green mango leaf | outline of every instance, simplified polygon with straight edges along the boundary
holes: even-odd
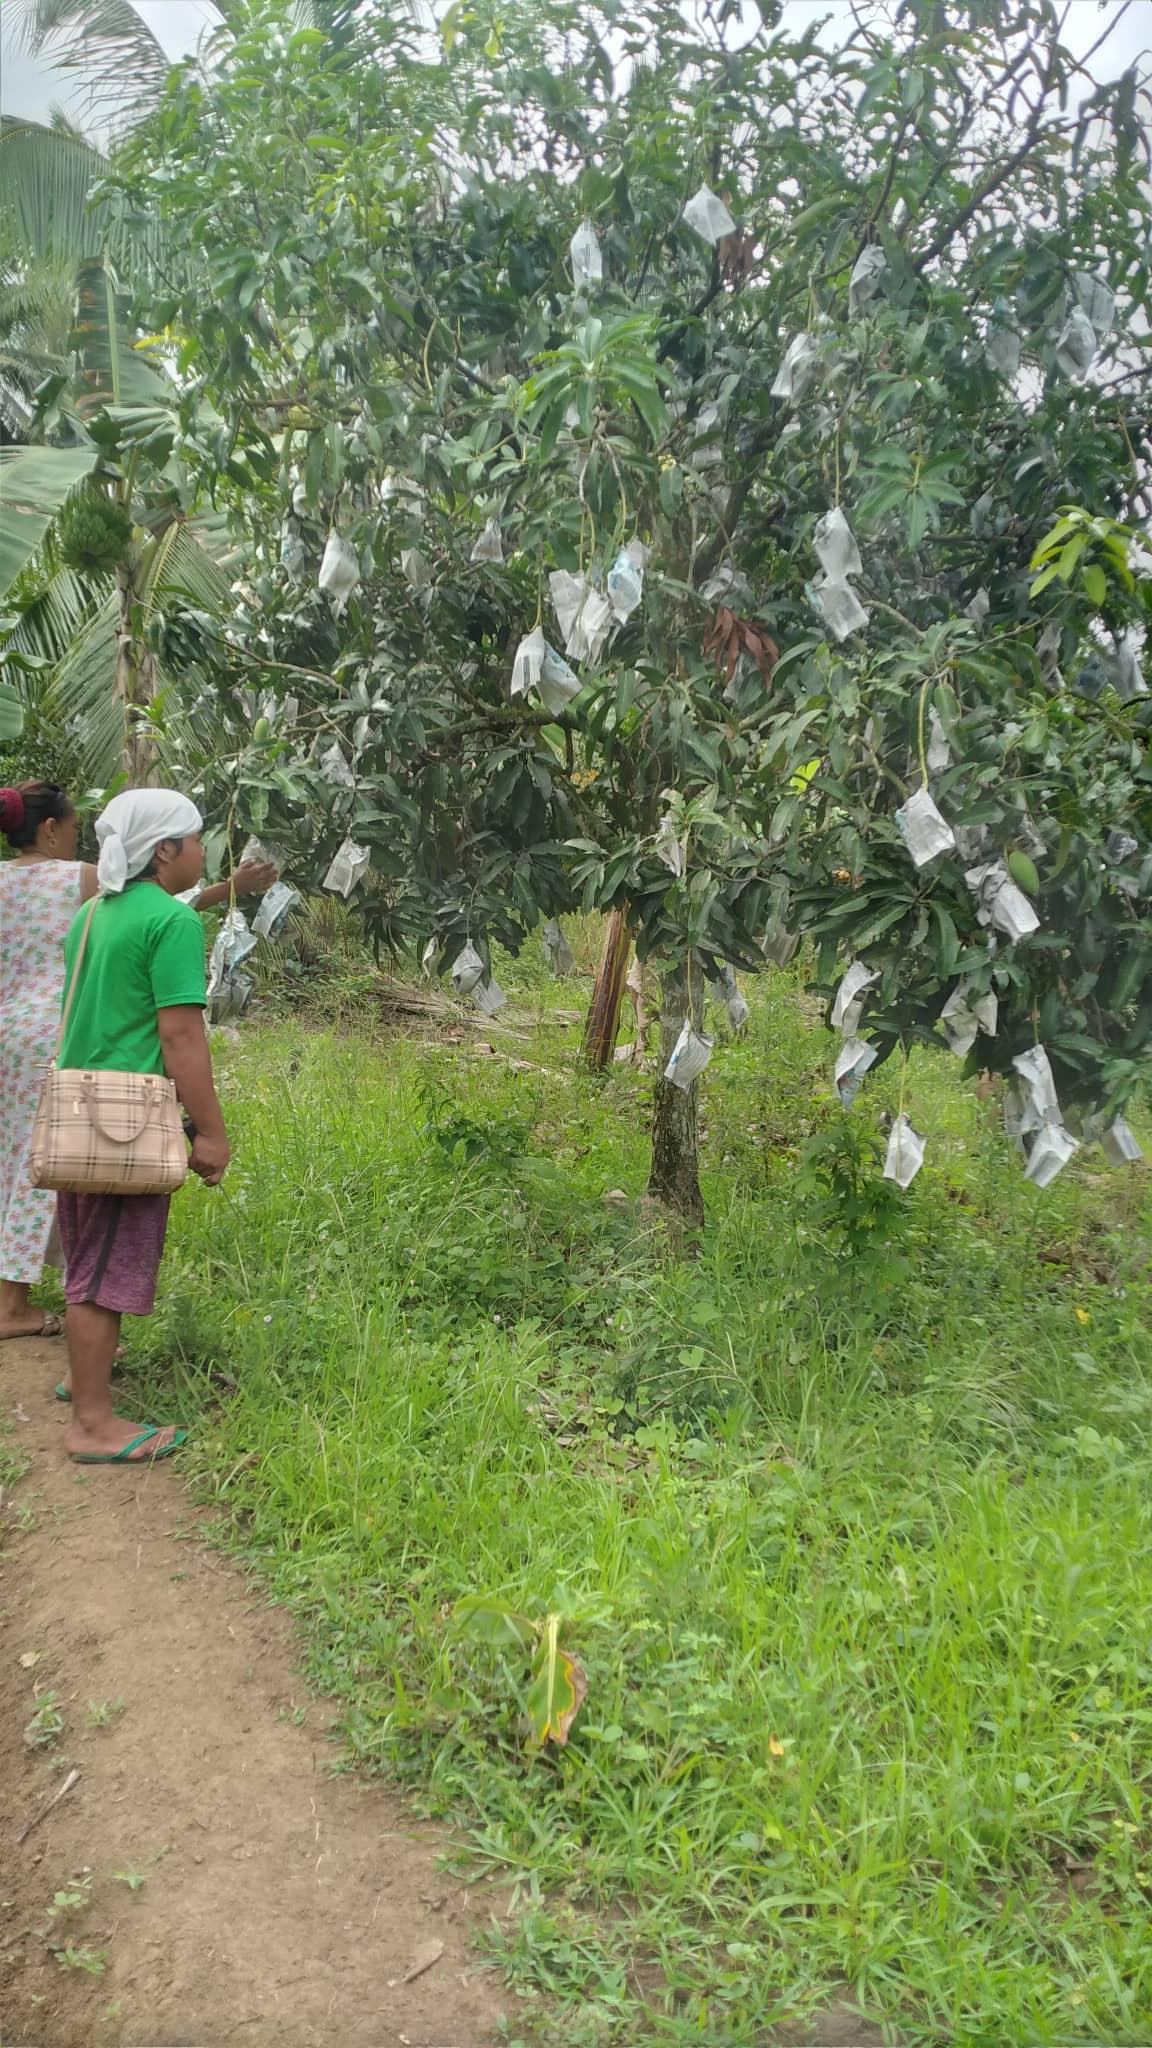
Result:
[[[1097,564],[1090,564],[1082,571],[1082,579],[1086,593],[1092,602],[1098,606],[1103,606],[1107,593],[1107,582],[1103,569]]]

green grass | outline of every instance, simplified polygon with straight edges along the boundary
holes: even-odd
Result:
[[[1144,1173],[1112,1174],[1089,1155],[1040,1197],[944,1059],[913,1066],[908,1106],[931,1139],[926,1169],[906,1197],[864,1184],[857,1256],[847,1256],[835,1201],[796,1165],[805,1138],[842,1128],[828,1096],[829,1041],[784,976],[757,995],[749,1039],[720,1047],[707,1079],[705,1191],[711,1219],[696,1257],[678,1261],[637,1211],[604,1204],[605,1191],[643,1189],[647,1082],[620,1072],[598,1084],[575,1067],[576,1031],[551,1013],[583,992],[509,966],[524,1038],[486,1034],[524,1068],[453,1047],[252,1027],[218,1055],[238,1156],[224,1192],[180,1197],[158,1316],[132,1336],[154,1399],[195,1420],[197,1482],[226,1511],[231,1538],[300,1617],[311,1677],[342,1700],[348,1754],[456,1820],[475,1862],[517,1883],[492,1944],[511,1980],[529,1993],[523,2039],[749,2045],[841,2000],[907,2043],[1146,2042],[1152,2035],[1152,1814],[1149,1204]],[[479,1592],[537,1615],[555,1612],[588,1674],[588,1697],[566,1750],[527,1747],[517,1657],[454,1636],[453,1603]],[[899,1081],[885,1072],[867,1085],[852,1126],[869,1130]]]

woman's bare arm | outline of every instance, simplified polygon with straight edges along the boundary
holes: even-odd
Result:
[[[230,879],[205,886],[195,900],[193,906],[197,912],[202,913],[230,900],[232,895],[263,895],[276,880],[278,871],[272,863],[248,862],[237,868]]]

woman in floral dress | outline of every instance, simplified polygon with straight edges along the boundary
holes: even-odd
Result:
[[[42,1074],[53,1058],[59,1027],[63,974],[63,941],[80,904],[96,891],[96,870],[76,859],[78,828],[74,808],[64,791],[49,783],[31,782],[18,789],[0,790],[0,829],[16,857],[0,862],[0,1338],[60,1334],[59,1318],[30,1307],[30,1288],[40,1281],[46,1263],[59,1263],[54,1244],[56,1196],[29,1185],[27,1156]]]
[[[58,1036],[64,976],[63,943],[78,907],[96,892],[96,867],[76,860],[78,828],[75,810],[65,791],[52,784],[38,781],[0,791],[0,831],[15,857],[0,860],[0,1338],[60,1335],[60,1319],[30,1306],[30,1290],[41,1280],[45,1264],[55,1263],[55,1194],[32,1187],[28,1175],[28,1151],[43,1073],[53,1060]],[[202,889],[195,906],[201,912],[237,893],[262,893],[277,876],[273,866],[248,862],[230,880]]]

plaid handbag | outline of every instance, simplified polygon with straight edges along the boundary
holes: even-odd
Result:
[[[162,1075],[62,1069],[55,1065],[44,1076],[30,1144],[30,1179],[35,1187],[59,1192],[138,1195],[171,1193],[181,1186],[188,1173],[188,1155],[174,1083]],[[94,899],[85,922],[63,1012],[56,1057],[62,1044],[98,899]]]

